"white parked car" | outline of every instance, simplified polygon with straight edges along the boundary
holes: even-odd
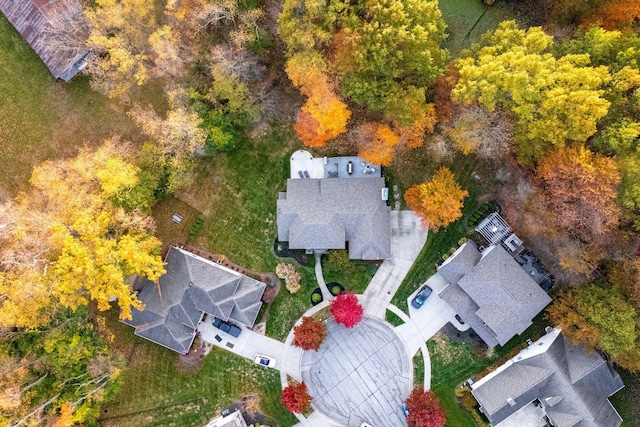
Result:
[[[258,354],[257,353],[254,357],[254,363],[255,363],[261,366],[267,367],[274,368],[276,364],[276,359],[266,356]]]

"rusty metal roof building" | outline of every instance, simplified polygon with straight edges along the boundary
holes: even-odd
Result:
[[[57,46],[50,41],[53,36],[51,20],[63,9],[74,8],[74,10],[81,10],[79,3],[74,0],[0,0],[0,10],[8,20],[24,38],[44,63],[54,77],[69,82],[86,64],[85,59],[89,50],[80,51],[68,50],[62,53]]]

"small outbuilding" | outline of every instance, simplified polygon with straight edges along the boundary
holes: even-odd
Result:
[[[0,0],[0,10],[38,55],[55,78],[68,82],[87,65],[86,60],[89,51],[84,45],[84,41],[77,39],[79,33],[71,34],[71,25],[81,25],[84,18],[81,4],[76,0]],[[70,43],[75,38],[75,43]]]

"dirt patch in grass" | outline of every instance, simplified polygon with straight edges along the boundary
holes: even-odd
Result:
[[[202,365],[204,358],[212,349],[212,345],[206,342],[196,338],[189,352],[185,355],[179,355],[179,359],[178,364],[181,369],[185,371],[197,371]]]
[[[162,199],[152,210],[152,215],[156,225],[155,235],[163,242],[163,253],[167,250],[170,245],[186,243],[191,228],[200,212],[186,203],[173,197]],[[179,224],[171,220],[174,214],[180,215],[183,219]]]
[[[220,193],[223,189],[225,185],[225,180],[223,175],[215,172],[210,162],[203,160],[199,162],[194,174],[194,178],[184,187],[175,192],[175,197],[178,199],[198,210],[207,216],[211,215],[214,204],[218,202],[220,198]]]

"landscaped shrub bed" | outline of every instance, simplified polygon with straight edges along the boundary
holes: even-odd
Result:
[[[469,228],[475,228],[480,221],[489,213],[492,212],[496,209],[497,205],[495,201],[489,201],[479,206],[472,214],[469,218],[468,223]]]
[[[189,239],[193,239],[197,236],[201,229],[205,219],[205,216],[201,213],[196,219],[189,232]]]

